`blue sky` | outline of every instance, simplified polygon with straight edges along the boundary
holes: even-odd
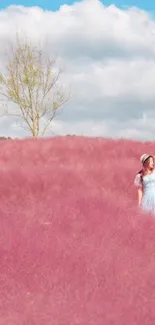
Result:
[[[48,41],[48,54],[57,54],[64,69],[64,86],[71,88],[71,97],[62,111],[52,123],[52,130],[54,135],[74,134],[79,135],[127,138],[155,141],[154,127],[155,123],[155,93],[154,89],[155,81],[155,5],[147,0],[104,0],[105,7],[92,0],[81,2],[79,6],[75,6],[75,11],[63,11],[51,12],[59,9],[61,5],[66,3],[71,4],[73,0],[1,0],[0,8],[6,8],[15,1],[14,5],[24,5],[28,7],[24,9],[7,10],[7,14],[0,10],[0,29],[6,32],[0,34],[0,42],[2,50],[0,54],[0,68],[4,69],[6,61],[6,44],[15,37],[15,32],[23,31],[23,37],[25,32],[27,37],[35,41]],[[15,137],[22,137],[28,134],[19,126],[19,120],[7,117],[0,120],[0,135]],[[149,16],[138,10],[128,10],[124,12],[121,8],[131,6],[152,12]],[[36,8],[31,11],[32,6],[52,10],[47,13]],[[112,4],[113,1],[117,7],[111,7],[107,9],[107,5]]]
[[[28,6],[39,6],[46,9],[56,10],[63,4],[71,4],[75,1],[69,0],[65,0],[67,1],[61,0],[5,0],[0,4],[0,8],[3,8],[13,4],[20,5],[20,4]],[[130,6],[136,6],[143,9],[151,11],[154,11],[155,9],[155,1],[153,0],[112,0],[114,1],[108,0],[103,0],[105,1],[101,1],[106,5],[108,5],[113,3],[117,6],[119,7]]]

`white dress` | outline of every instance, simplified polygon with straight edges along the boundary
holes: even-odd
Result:
[[[140,174],[137,174],[135,178],[134,183],[138,189],[139,186],[140,187],[143,189],[143,195],[141,203],[141,207],[144,211],[151,212],[155,214],[155,173],[154,171],[150,174],[146,175],[142,177],[141,176]]]

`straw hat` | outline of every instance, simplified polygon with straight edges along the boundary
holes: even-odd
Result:
[[[144,164],[146,160],[150,157],[152,157],[152,155],[144,154],[140,157],[140,161],[143,165]]]

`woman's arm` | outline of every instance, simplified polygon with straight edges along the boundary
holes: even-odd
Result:
[[[142,200],[143,192],[143,186],[142,182],[141,175],[142,174],[138,173],[135,178],[134,183],[137,188],[138,194],[138,205],[140,205]]]
[[[142,204],[141,203],[142,198],[143,194],[143,192],[142,187],[139,187],[138,190],[138,205]]]

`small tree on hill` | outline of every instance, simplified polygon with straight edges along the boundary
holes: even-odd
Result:
[[[45,57],[45,53],[38,46],[34,46],[28,41],[21,42],[17,36],[15,47],[13,45],[7,55],[6,74],[0,73],[0,83],[1,87],[0,92],[3,97],[16,104],[17,108],[16,113],[13,109],[10,113],[8,109],[8,115],[17,116],[23,120],[22,127],[27,129],[33,137],[43,136],[50,127],[53,120],[60,108],[65,104],[68,99],[68,97],[60,84],[60,76],[62,72],[61,69],[56,69],[56,60],[50,59]]]

